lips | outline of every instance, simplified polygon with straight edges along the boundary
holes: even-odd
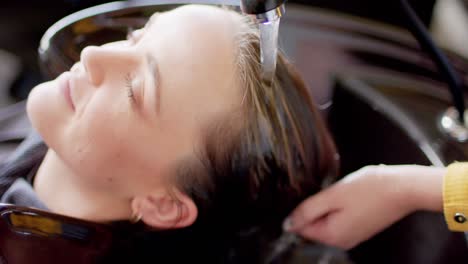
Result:
[[[58,79],[57,79],[59,87],[67,103],[72,110],[75,111],[75,106],[72,97],[71,93],[70,80],[70,76],[71,78],[70,72],[66,72],[61,75],[60,75]]]

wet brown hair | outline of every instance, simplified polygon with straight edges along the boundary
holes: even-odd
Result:
[[[178,168],[176,177],[179,188],[193,199],[199,209],[198,217],[191,229],[199,231],[200,239],[216,241],[210,248],[216,248],[216,252],[238,263],[255,263],[264,256],[261,249],[280,234],[282,221],[301,200],[320,190],[324,183],[333,180],[337,173],[337,154],[333,143],[302,79],[298,73],[279,51],[276,75],[270,86],[261,80],[259,34],[257,26],[250,18],[238,15],[241,25],[241,30],[236,36],[237,51],[236,56],[238,83],[242,90],[242,101],[238,110],[227,114],[205,129],[202,148],[197,151],[197,158],[185,161]]]

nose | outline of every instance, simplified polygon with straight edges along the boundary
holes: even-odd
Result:
[[[133,58],[129,51],[123,50],[123,49],[111,46],[89,46],[82,50],[80,59],[84,66],[87,75],[91,83],[98,86],[105,80],[106,76],[110,76],[110,73],[113,71],[124,73],[128,67],[132,65]]]

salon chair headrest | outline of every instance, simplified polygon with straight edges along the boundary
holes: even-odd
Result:
[[[105,252],[109,251],[113,237],[113,230],[110,226],[103,224],[97,224],[30,208],[16,206],[4,204],[0,204],[0,251],[1,259],[0,263],[4,262],[17,264],[36,263],[97,263]]]

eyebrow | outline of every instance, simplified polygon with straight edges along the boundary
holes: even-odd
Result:
[[[159,114],[160,110],[160,93],[161,93],[160,89],[161,87],[160,83],[161,78],[159,70],[156,59],[155,58],[152,54],[148,54],[147,56],[148,64],[150,68],[150,74],[152,79],[153,87],[153,91],[154,97],[156,102],[155,103],[156,114]]]

